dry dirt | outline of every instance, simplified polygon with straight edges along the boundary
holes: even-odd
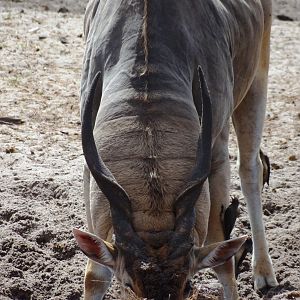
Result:
[[[82,295],[82,286],[85,258],[76,246],[70,228],[85,226],[85,215],[83,202],[81,173],[83,161],[80,139],[79,109],[78,100],[81,66],[84,47],[82,37],[82,15],[86,1],[67,0],[63,1],[37,0],[0,0],[0,118],[7,117],[21,119],[14,125],[8,120],[0,122],[0,299],[80,299]],[[263,209],[270,249],[279,283],[278,287],[258,294],[253,291],[251,275],[250,257],[243,264],[243,272],[238,281],[241,299],[300,299],[300,234],[299,175],[300,113],[299,109],[300,43],[299,1],[275,1],[275,15],[286,15],[295,21],[281,21],[275,18],[273,23],[269,97],[263,144],[263,148],[269,154],[272,165],[271,185],[263,191]],[[236,171],[236,144],[233,139],[230,150],[232,163],[232,194],[241,197],[241,214],[234,234],[250,233],[250,229]],[[196,275],[195,287],[206,293],[198,299],[218,299],[219,287],[212,271]],[[106,299],[118,298],[115,284]],[[68,9],[63,12],[57,12],[63,7]]]

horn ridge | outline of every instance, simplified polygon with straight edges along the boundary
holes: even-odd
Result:
[[[197,148],[196,159],[196,165],[194,169],[191,177],[191,181],[195,181],[200,178],[208,175],[210,170],[211,156],[212,132],[212,120],[211,99],[209,91],[203,71],[200,65],[197,68],[197,72],[194,73],[194,76],[199,78],[193,80],[193,90],[194,104],[200,120],[201,126],[198,142]],[[200,100],[195,98],[201,98],[201,102]],[[208,171],[206,175],[204,171]],[[203,111],[206,110],[206,113]]]
[[[137,235],[134,231],[130,220],[131,214],[131,207],[129,197],[126,192],[118,183],[103,161],[97,150],[93,134],[93,125],[92,121],[93,105],[93,101],[96,95],[97,85],[102,72],[98,72],[94,78],[87,98],[83,105],[81,130],[82,134],[82,146],[85,159],[91,173],[100,189],[106,197],[110,205],[113,226],[116,236],[116,242],[123,246],[128,250],[136,251],[136,246],[143,246],[142,240]],[[134,245],[130,245],[130,241],[134,241]]]
[[[201,132],[198,141],[198,148],[196,156],[196,165],[193,172],[192,176],[192,180],[200,179],[200,180],[204,177],[208,177],[210,172],[211,164],[211,156],[212,134],[212,107],[210,94],[208,88],[204,74],[201,66],[198,66],[198,75],[201,94],[202,102]]]
[[[209,92],[202,68],[198,65],[198,81],[201,98],[202,106],[201,129],[198,140],[196,158],[196,163],[192,173],[191,179],[182,193],[176,199],[174,207],[176,215],[175,227],[174,230],[176,233],[173,243],[176,243],[176,235],[184,236],[190,236],[193,227],[195,223],[195,204],[202,190],[203,185],[209,175],[211,167],[211,156],[212,134],[212,112],[211,101]],[[197,102],[197,106],[199,109],[199,103]],[[194,99],[194,101],[198,101],[198,99]]]

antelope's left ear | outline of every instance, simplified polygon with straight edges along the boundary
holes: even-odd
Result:
[[[232,239],[222,242],[216,243],[199,248],[194,248],[194,253],[196,261],[196,269],[198,270],[210,267],[210,268],[215,267],[222,264],[228,260],[237,253],[240,248],[245,242],[249,236],[244,236],[238,238]]]
[[[115,263],[115,259],[117,256],[117,248],[112,244],[106,241],[105,241],[93,234],[86,232],[73,228],[73,233],[78,245],[84,254],[89,258],[98,263],[108,267],[114,270]]]

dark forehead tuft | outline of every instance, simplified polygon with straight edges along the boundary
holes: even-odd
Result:
[[[179,289],[185,281],[187,277],[187,266],[180,266],[183,267],[178,270],[176,266],[162,263],[163,264],[159,264],[150,263],[142,265],[139,269],[137,275],[140,280],[144,291],[148,298],[153,299],[166,299],[167,296],[170,295],[174,298],[178,295]]]

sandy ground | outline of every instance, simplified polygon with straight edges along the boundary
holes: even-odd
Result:
[[[71,233],[71,227],[84,227],[86,222],[83,202],[81,173],[83,161],[80,139],[79,106],[78,101],[81,66],[84,47],[82,37],[82,15],[86,1],[67,0],[63,1],[21,0],[8,1],[0,0],[0,117],[20,118],[19,124],[0,122],[0,299],[81,299],[85,258],[76,245]],[[271,254],[280,286],[259,294],[253,291],[251,276],[250,257],[243,263],[243,272],[238,281],[241,299],[300,299],[300,241],[299,167],[300,121],[299,101],[300,59],[300,26],[299,17],[299,1],[275,1],[275,15],[286,15],[295,21],[281,21],[275,18],[273,28],[268,108],[262,148],[269,154],[272,165],[271,185],[263,191],[264,215]],[[232,194],[241,197],[241,214],[234,234],[250,233],[250,229],[236,171],[236,143],[233,138],[230,150],[232,163]],[[210,271],[196,275],[195,286],[206,293],[206,297],[218,298],[219,290],[215,275]],[[118,298],[115,284],[106,299]],[[67,8],[67,12],[57,12],[62,7]]]

